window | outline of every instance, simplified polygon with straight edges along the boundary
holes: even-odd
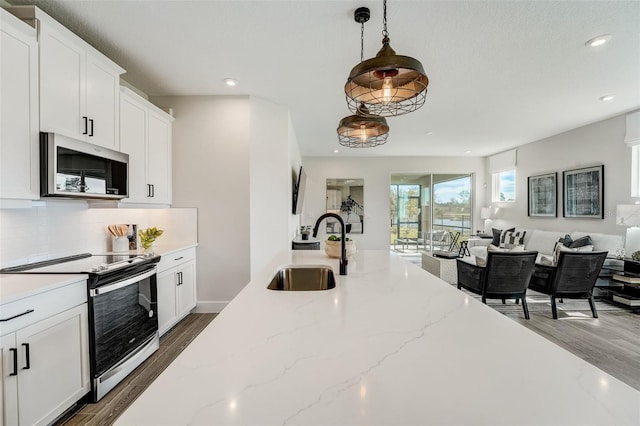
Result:
[[[516,198],[515,188],[516,164],[517,151],[515,149],[503,152],[489,157],[488,166],[488,171],[492,177],[492,202],[513,202]]]
[[[632,149],[632,158],[631,181],[631,197],[640,197],[640,145],[635,145],[631,147]]]
[[[492,202],[509,201],[516,201],[515,183],[516,171],[514,169],[492,174]]]

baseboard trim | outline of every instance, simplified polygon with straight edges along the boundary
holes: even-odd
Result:
[[[231,302],[227,301],[198,301],[195,310],[192,312],[197,313],[219,313]]]

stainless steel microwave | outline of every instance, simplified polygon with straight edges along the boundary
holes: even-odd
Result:
[[[60,197],[90,199],[120,199],[128,197],[128,155],[120,152],[74,139],[58,134],[40,132],[40,177],[41,197]]]

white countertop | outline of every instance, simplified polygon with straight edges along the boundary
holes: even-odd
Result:
[[[79,281],[88,279],[88,275],[84,274],[0,274],[0,304],[4,304],[50,290]],[[189,248],[196,247],[198,243],[184,244],[186,243],[170,244],[159,244],[155,250],[161,256],[170,254],[176,251]],[[130,254],[143,253],[141,250],[127,252]],[[119,253],[112,253],[117,255]]]
[[[0,274],[0,304],[9,303],[27,297],[80,281],[86,280],[89,277],[85,274]]]
[[[434,424],[445,425],[586,425],[640,425],[640,396],[639,392],[414,265],[386,251],[360,251],[349,265],[349,275],[338,277],[336,289],[316,292],[279,292],[265,289],[277,267],[288,264],[330,264],[337,274],[339,261],[327,258],[322,251],[293,251],[279,254],[270,267],[256,277],[115,422],[121,425],[232,424],[244,425],[344,425],[361,424],[414,425]]]

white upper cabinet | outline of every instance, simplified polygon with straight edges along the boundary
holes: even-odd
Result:
[[[171,152],[172,146],[171,141],[173,117],[169,117],[165,114],[149,110],[148,115],[147,167],[148,182],[152,185],[152,197],[155,201],[170,204],[171,202],[171,179],[172,175],[171,170]]]
[[[122,200],[122,203],[149,204],[167,205],[171,204],[171,173],[172,127],[173,117],[163,111],[148,101],[127,88],[122,86],[120,96],[120,151],[129,154],[129,197]]]
[[[0,110],[0,200],[39,200],[38,137],[38,52],[36,30],[3,9],[0,9],[0,77],[1,99]]]
[[[58,133],[119,151],[119,79],[124,70],[101,53],[54,20],[35,6],[16,6],[7,8],[17,16],[29,22],[39,22],[40,88],[40,131]]]

